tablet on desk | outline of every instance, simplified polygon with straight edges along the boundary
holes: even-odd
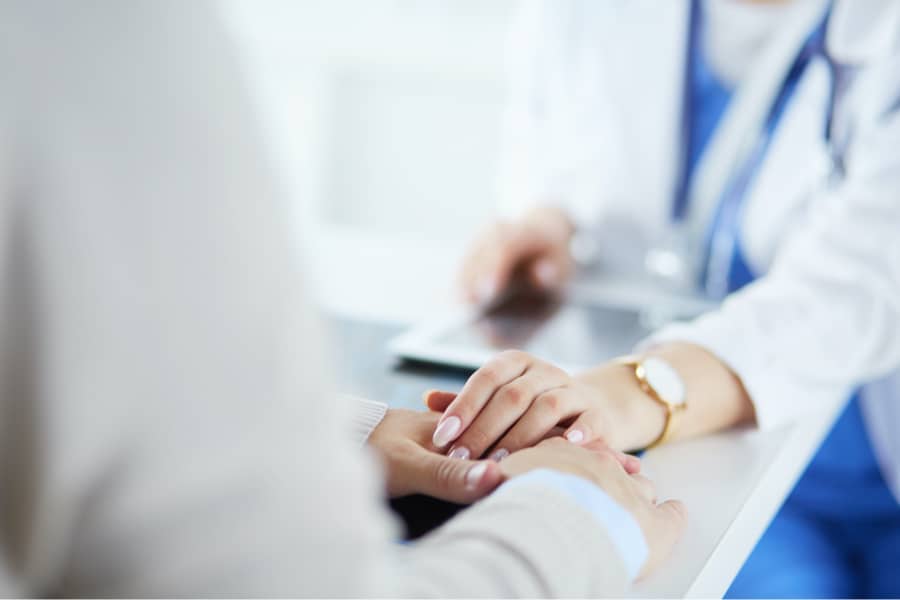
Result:
[[[523,350],[573,371],[595,365],[627,351],[649,331],[640,325],[640,311],[581,303],[574,300],[542,296],[532,293],[517,293],[479,313],[459,315],[441,323],[415,328],[390,342],[389,349],[395,355],[402,358],[474,369],[499,352],[511,348]]]
[[[569,287],[563,296],[550,297],[525,290],[518,290],[483,310],[458,314],[441,321],[413,328],[389,342],[389,352],[400,358],[475,370],[498,352],[511,348],[525,351],[572,371],[582,370],[628,352],[664,320],[692,317],[710,308],[713,304],[695,297],[677,296],[631,282],[580,282]]]

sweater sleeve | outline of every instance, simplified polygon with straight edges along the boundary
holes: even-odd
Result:
[[[480,596],[486,594],[495,597],[621,597],[632,579],[622,556],[606,531],[589,511],[563,490],[538,479],[501,489],[452,520],[410,550],[410,560],[426,577],[409,575],[407,591],[417,596]]]
[[[366,443],[373,430],[381,423],[388,409],[387,404],[353,396],[346,395],[347,400],[353,404],[354,408],[352,418],[353,429],[352,430],[352,438],[362,444]]]

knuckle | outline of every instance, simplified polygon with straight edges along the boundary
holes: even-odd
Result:
[[[498,359],[509,361],[514,364],[518,364],[527,361],[528,354],[520,350],[513,349],[505,350],[498,355]]]
[[[477,457],[481,455],[488,446],[494,441],[494,437],[481,425],[476,422],[468,428],[465,434],[460,438],[459,445],[467,448],[470,450],[472,457]]]
[[[569,374],[564,370],[558,366],[547,363],[544,363],[544,365],[547,370],[548,375],[554,379],[565,380],[569,378]]]
[[[537,401],[541,409],[546,412],[556,415],[562,411],[563,401],[560,394],[556,392],[549,392],[541,395]]]
[[[498,365],[493,362],[489,362],[479,369],[475,376],[482,380],[486,383],[493,385],[500,381],[500,371]]]
[[[456,466],[451,459],[446,459],[436,462],[433,472],[434,481],[438,489],[444,491],[448,491],[454,488],[456,470]]]
[[[688,517],[687,508],[683,502],[675,500],[671,500],[660,506],[668,507],[669,512],[673,515],[674,519],[681,525],[686,523]]]
[[[526,405],[530,399],[528,393],[520,385],[511,384],[503,387],[497,394],[497,401],[501,403],[506,407],[512,410],[520,409]]]

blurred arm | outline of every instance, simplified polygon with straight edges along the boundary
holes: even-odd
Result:
[[[393,545],[397,530],[381,505],[376,467],[345,434],[352,407],[329,392],[323,339],[297,269],[290,214],[275,183],[230,49],[203,3],[149,2],[7,3],[0,6],[0,67],[18,96],[14,147],[23,164],[13,185],[1,182],[4,222],[4,286],[15,298],[3,308],[5,317],[3,369],[17,376],[4,382],[4,425],[17,435],[5,438],[1,475],[3,588],[31,595],[207,596],[592,595],[621,593],[628,578],[624,564],[592,514],[558,490],[524,486],[483,502],[418,546]]]

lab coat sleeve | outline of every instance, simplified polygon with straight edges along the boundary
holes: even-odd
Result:
[[[768,274],[728,298],[720,308],[690,323],[672,325],[655,334],[641,346],[672,340],[690,341],[708,349],[730,366],[743,382],[755,406],[759,427],[775,427],[823,404],[841,402],[859,385],[900,368],[900,150],[900,60],[895,55],[877,68],[881,85],[870,88],[870,111],[861,115],[856,137],[847,154],[847,175],[841,184],[811,200],[808,216],[778,252]]]
[[[0,3],[0,69],[5,86],[3,107],[16,104],[12,135],[1,139],[22,166],[0,183],[0,287],[4,300],[0,317],[0,596],[213,597],[582,596],[621,595],[629,577],[623,562],[593,515],[557,490],[526,485],[480,503],[420,545],[395,544],[398,529],[384,508],[377,464],[347,433],[353,404],[331,393],[323,357],[330,355],[297,266],[290,214],[270,169],[234,55],[205,3],[162,1],[56,3],[37,1]]]

